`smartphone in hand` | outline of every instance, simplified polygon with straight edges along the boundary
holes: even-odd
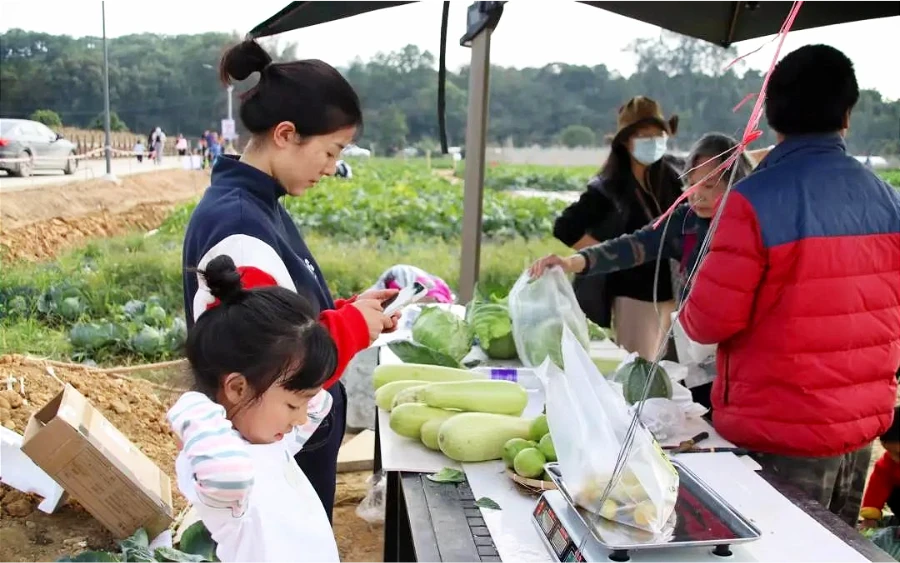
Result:
[[[383,310],[384,314],[390,316],[404,307],[420,300],[424,297],[428,290],[421,282],[415,282],[413,285],[403,288],[399,293],[388,299],[382,302]]]

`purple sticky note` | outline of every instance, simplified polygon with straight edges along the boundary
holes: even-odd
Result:
[[[491,380],[502,380],[516,382],[518,381],[517,372],[516,368],[492,368],[490,374],[491,372]]]

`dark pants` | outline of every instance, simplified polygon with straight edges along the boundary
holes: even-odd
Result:
[[[712,420],[712,409],[711,396],[712,382],[689,389],[690,390],[693,401],[709,409],[708,413],[704,415],[708,420]]]
[[[335,497],[338,453],[345,433],[346,424],[347,400],[346,391],[342,383],[338,382],[328,390],[333,400],[332,409],[295,458],[299,466],[311,483],[321,500],[326,513],[331,523]]]
[[[891,494],[888,499],[887,504],[893,514],[893,521],[892,525],[900,525],[900,487],[896,486],[893,489]]]
[[[828,510],[835,514],[852,527],[857,526],[872,450],[871,444],[862,449],[839,456],[823,458],[808,458],[755,453],[750,454],[766,471],[774,474],[797,487]]]

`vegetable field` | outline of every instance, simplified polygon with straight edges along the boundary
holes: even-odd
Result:
[[[107,366],[161,361],[179,357],[184,334],[181,276],[181,241],[193,204],[177,206],[158,231],[92,240],[43,263],[4,261],[0,290],[0,353],[24,353]],[[463,189],[462,182],[429,169],[423,160],[377,160],[355,163],[353,180],[327,179],[302,198],[290,198],[286,205],[305,235],[335,295],[346,296],[367,289],[384,270],[398,263],[414,264],[445,279],[453,287],[458,282]],[[566,249],[550,235],[554,219],[566,204],[556,200],[518,195],[515,190],[558,191],[579,190],[593,169],[500,165],[488,168],[480,289],[484,295],[506,295],[524,268],[537,257]],[[884,177],[900,187],[900,171],[888,171]]]

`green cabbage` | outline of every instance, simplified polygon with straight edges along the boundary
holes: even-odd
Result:
[[[429,307],[424,309],[414,323],[412,329],[412,337],[414,342],[450,357],[459,362],[468,354],[473,344],[474,336],[467,322],[453,313],[437,307]]]
[[[472,328],[480,346],[489,358],[503,360],[516,358],[517,356],[508,306],[505,299],[498,302],[483,301],[477,294],[468,307],[466,319]]]

